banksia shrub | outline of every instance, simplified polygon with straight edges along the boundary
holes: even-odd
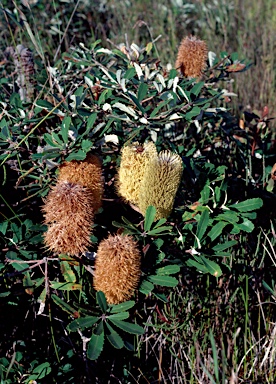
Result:
[[[90,189],[77,184],[65,181],[58,181],[58,183],[52,188],[47,197],[44,205],[42,209],[45,218],[44,222],[48,225],[48,229],[44,236],[44,241],[48,249],[54,252],[77,256],[86,251],[90,244],[91,228],[94,213],[93,206],[93,195]]]
[[[66,162],[60,166],[59,171],[58,180],[78,184],[89,189],[92,195],[92,204],[95,214],[101,206],[103,191],[103,179],[102,174],[101,163],[98,157],[93,155],[89,154],[86,159],[82,161],[78,161],[74,160],[70,162]]]
[[[201,76],[203,70],[205,69],[208,52],[207,46],[205,42],[196,38],[195,36],[190,36],[192,37],[187,37],[182,40],[180,44],[175,65],[176,69],[180,71],[185,77],[197,77]]]
[[[137,288],[141,272],[140,267],[141,259],[139,250],[136,243],[131,236],[120,235],[110,236],[106,239],[101,241],[98,248],[95,265],[94,286],[97,291],[103,291],[109,304],[116,304],[130,299],[135,289]]]
[[[157,212],[155,219],[166,218],[169,216],[172,210],[177,190],[181,179],[183,168],[182,160],[180,156],[169,151],[161,151],[157,158],[152,160],[146,169],[140,191],[138,206],[142,214],[145,215],[146,210],[149,205],[155,206]]]
[[[118,173],[117,186],[117,190],[120,195],[125,198],[125,200],[138,206],[140,189],[141,182],[143,178],[145,170],[148,164],[153,158],[157,158],[157,151],[155,145],[151,142],[141,145],[136,142],[131,145],[126,146],[122,149],[121,164]]]

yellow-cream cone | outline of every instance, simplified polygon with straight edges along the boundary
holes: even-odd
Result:
[[[150,205],[155,206],[157,212],[155,219],[166,218],[169,216],[172,210],[177,190],[181,179],[183,168],[182,160],[180,156],[169,151],[162,151],[158,156],[158,158],[151,161],[147,167],[144,176],[141,186],[138,206],[142,214],[145,215],[147,207]]]
[[[120,167],[118,172],[117,185],[117,190],[119,194],[127,201],[135,205],[137,205],[139,201],[140,186],[147,166],[150,161],[158,156],[156,148],[153,142],[146,143],[142,145],[136,142],[131,145],[125,146],[122,150],[121,162]]]

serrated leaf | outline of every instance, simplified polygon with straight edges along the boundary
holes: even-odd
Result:
[[[51,299],[66,312],[73,316],[78,317],[79,315],[77,310],[72,307],[63,300],[56,295],[55,294],[51,294]]]
[[[141,335],[144,333],[144,329],[140,326],[139,325],[123,321],[120,320],[110,319],[114,325],[128,333],[132,334]]]
[[[102,311],[103,312],[105,313],[108,307],[105,295],[104,294],[102,291],[97,291],[96,296],[97,301]]]
[[[262,207],[263,203],[262,199],[260,198],[251,198],[253,199],[248,199],[242,202],[230,205],[229,207],[232,208],[236,209],[240,212],[246,212],[253,211]]]
[[[241,224],[237,224],[237,225],[240,229],[241,230],[242,230],[249,233],[253,231],[254,227],[254,225],[251,221],[246,218],[245,218],[243,222]]]
[[[110,311],[110,313],[117,313],[126,311],[131,308],[135,305],[135,301],[131,300],[133,301],[126,301],[126,302],[114,305],[112,305],[112,307]]]
[[[74,283],[76,282],[76,277],[72,269],[67,261],[61,261],[60,263],[61,273],[63,274],[64,278],[67,282]]]
[[[76,151],[78,152],[73,152],[68,155],[65,160],[68,162],[74,160],[83,160],[85,159],[87,155],[84,151],[80,149],[80,150]]]
[[[152,275],[150,276],[148,276],[148,280],[154,284],[157,285],[169,287],[174,287],[178,284],[178,280],[175,278],[170,276]]]
[[[211,241],[212,241],[218,237],[219,236],[220,236],[223,230],[228,224],[230,223],[221,221],[219,222],[213,226],[211,230],[209,231],[208,235],[211,239]]]
[[[87,357],[91,360],[96,360],[100,355],[103,349],[104,341],[104,333],[103,331],[100,335],[92,334],[91,338],[88,344],[87,353]]]
[[[191,267],[195,267],[198,271],[203,273],[207,273],[208,271],[205,265],[202,264],[198,262],[193,259],[188,259],[186,263],[187,266]]]
[[[154,285],[150,282],[146,280],[143,280],[139,288],[139,291],[144,294],[146,295],[150,293],[154,288]]]
[[[111,325],[106,322],[106,325],[110,333],[106,333],[106,336],[108,340],[114,348],[119,349],[123,348],[124,344],[124,342],[120,335],[111,327]]]
[[[167,265],[167,266],[159,268],[156,270],[156,274],[159,275],[169,275],[177,273],[180,271],[180,267],[177,265]]]
[[[203,256],[201,256],[202,263],[203,263],[207,270],[210,274],[216,277],[218,277],[222,275],[222,273],[221,269],[218,264],[213,261],[210,260]]]
[[[237,244],[238,242],[235,240],[230,240],[232,241],[228,241],[222,244],[219,244],[213,247],[212,249],[217,252],[220,252]]]
[[[68,324],[67,328],[68,330],[73,332],[77,330],[78,329],[83,329],[92,327],[99,319],[99,317],[91,316],[85,316],[87,317],[80,318],[73,321],[69,324]]]
[[[153,236],[160,234],[163,234],[163,236],[165,231],[165,234],[169,234],[171,232],[172,228],[171,226],[161,226],[157,228],[155,228],[147,232],[148,235]]]
[[[123,320],[127,319],[129,317],[129,313],[127,312],[117,312],[119,313],[115,313],[108,316],[108,319],[112,319]]]
[[[154,221],[154,220],[156,213],[156,208],[153,206],[148,206],[146,211],[145,218],[144,227],[144,231],[147,232],[149,231]]]
[[[209,220],[209,210],[204,210],[201,215],[198,223],[196,235],[199,241],[200,241],[205,233],[208,226]]]
[[[70,290],[82,290],[82,285],[80,284],[71,283],[67,282],[57,282],[51,281],[50,283],[52,288],[55,289],[72,291]]]

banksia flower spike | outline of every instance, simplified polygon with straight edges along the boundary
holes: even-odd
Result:
[[[162,151],[158,156],[158,158],[151,161],[145,172],[139,196],[139,209],[144,216],[149,205],[155,206],[157,212],[155,219],[158,220],[161,218],[167,218],[170,214],[172,210],[176,193],[181,179],[183,168],[182,160],[180,156],[169,151]]]
[[[187,37],[182,40],[180,44],[175,65],[176,69],[180,71],[184,76],[190,78],[202,76],[201,75],[206,66],[206,63],[208,52],[207,46],[205,42],[201,40],[196,38],[195,36],[190,36],[192,37]]]
[[[91,227],[93,220],[94,213],[93,206],[93,195],[89,189],[80,185],[71,183],[64,181],[59,181],[51,190],[46,198],[45,203],[42,209],[45,217],[44,223],[48,225],[48,229],[44,236],[44,241],[48,249],[54,252],[77,256],[86,251],[90,243]]]
[[[126,146],[122,149],[121,164],[118,173],[117,186],[117,190],[120,195],[125,198],[125,200],[135,205],[138,205],[139,201],[140,186],[146,169],[150,161],[158,156],[157,151],[155,145],[151,142],[141,145],[136,142],[131,145]]]
[[[48,229],[44,236],[44,241],[47,247],[53,252],[79,256],[87,250],[91,242],[90,238],[92,231],[92,227],[94,215],[101,205],[103,190],[103,181],[100,160],[95,156],[89,154],[84,161],[77,161],[65,162],[60,168],[56,186],[52,188],[46,199],[42,209],[45,218],[44,223],[48,225]]]
[[[78,161],[74,160],[70,162],[66,162],[60,166],[59,170],[58,181],[66,181],[70,183],[75,183],[88,188],[91,192],[93,197],[93,201],[92,203],[95,214],[101,206],[103,191],[103,179],[102,174],[101,163],[98,157],[90,154],[88,154],[87,158],[82,161]]]
[[[98,248],[95,264],[95,271],[93,283],[96,290],[99,291],[103,291],[109,304],[116,304],[130,299],[139,282],[141,271],[140,267],[141,259],[139,250],[136,243],[131,236],[120,235],[110,236],[106,239],[101,241]]]

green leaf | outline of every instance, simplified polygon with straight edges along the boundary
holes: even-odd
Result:
[[[41,379],[50,374],[51,370],[50,364],[47,362],[45,362],[34,368],[34,371],[33,369],[32,374],[38,374],[38,376],[36,376],[36,379]]]
[[[201,108],[197,106],[194,107],[185,114],[185,119],[188,121],[190,121],[194,118],[200,114],[201,110]]]
[[[123,320],[127,319],[129,317],[129,313],[127,312],[121,312],[113,314],[112,314],[108,316],[108,319],[112,319]]]
[[[54,108],[54,105],[53,105],[49,102],[46,100],[42,100],[40,99],[36,101],[36,105],[40,107],[50,111],[51,110]]]
[[[139,291],[144,294],[146,295],[150,293],[154,288],[154,285],[150,282],[146,280],[143,280],[139,288]]]
[[[99,317],[91,316],[85,316],[87,317],[80,318],[73,321],[69,324],[68,324],[67,328],[68,330],[73,332],[77,330],[78,329],[83,329],[92,327],[99,319]]]
[[[119,349],[123,348],[124,346],[124,342],[120,335],[111,327],[111,325],[106,322],[106,325],[110,333],[106,333],[106,336],[108,340],[114,348]]]
[[[244,219],[244,220],[241,224],[237,224],[237,225],[240,229],[241,230],[242,230],[249,233],[253,231],[254,227],[254,225],[250,220],[246,219]]]
[[[209,210],[204,210],[201,215],[198,223],[196,235],[199,240],[200,241],[205,233],[209,222]]]
[[[110,312],[113,313],[117,313],[126,311],[131,308],[135,305],[135,301],[131,300],[133,301],[126,301],[126,302],[114,305],[112,305]]]
[[[139,86],[137,97],[139,101],[142,101],[147,94],[148,90],[148,85],[145,83],[141,82]]]
[[[61,129],[61,133],[64,143],[68,143],[68,134],[71,123],[71,118],[70,116],[66,116],[63,120],[62,122]]]
[[[180,271],[180,267],[177,265],[167,265],[167,266],[159,268],[156,270],[156,274],[159,275],[169,275],[177,273]]]
[[[262,207],[263,203],[262,199],[260,198],[251,198],[253,199],[248,199],[242,202],[235,204],[230,205],[229,207],[237,210],[240,212],[246,212],[253,211]]]
[[[91,338],[88,344],[87,353],[87,357],[91,360],[96,360],[100,355],[103,349],[104,341],[104,332],[103,332],[98,335],[96,334],[92,334]]]
[[[145,218],[144,227],[144,231],[147,232],[150,230],[152,224],[153,224],[156,213],[156,208],[153,206],[148,206],[146,211]]]
[[[123,321],[120,320],[110,319],[114,325],[128,333],[132,334],[141,335],[144,333],[144,329],[140,326],[139,325]]]
[[[68,162],[74,160],[83,160],[85,159],[87,154],[82,150],[78,150],[77,152],[73,152],[68,155],[65,160]]]
[[[218,264],[213,261],[210,260],[203,256],[201,256],[201,259],[208,272],[212,275],[216,277],[218,277],[222,275],[222,273],[221,269]]]
[[[198,262],[193,259],[188,259],[186,263],[187,266],[191,267],[195,267],[198,271],[203,273],[207,273],[208,271],[206,267],[206,266],[201,263]]]
[[[263,280],[262,279],[262,283],[265,289],[269,291],[273,296],[276,296],[276,292]]]
[[[215,251],[216,251],[220,252],[237,244],[238,242],[236,240],[233,240],[226,242],[222,244],[219,244],[213,247],[212,249]]]
[[[221,221],[219,222],[213,226],[211,230],[209,231],[208,235],[211,239],[211,241],[212,241],[218,237],[219,236],[220,236],[223,230],[229,223]]]
[[[150,276],[148,276],[148,278],[153,284],[163,286],[170,287],[174,287],[178,284],[178,280],[175,278],[170,276],[152,275]]]
[[[54,289],[65,290],[69,291],[74,290],[82,290],[82,285],[80,284],[71,283],[67,282],[57,282],[51,281],[51,287]]]
[[[148,235],[153,236],[154,236],[158,234],[164,234],[163,232],[165,232],[165,234],[168,234],[172,231],[172,227],[170,226],[161,226],[157,228],[155,228],[147,232]]]
[[[53,294],[51,294],[51,298],[58,306],[62,308],[62,310],[63,310],[71,315],[76,315],[78,312],[72,307],[59,297],[57,295]]]
[[[199,82],[197,83],[196,83],[193,87],[190,92],[192,93],[190,94],[194,94],[197,97],[199,94],[205,83],[203,82]]]
[[[76,281],[76,277],[70,265],[67,261],[61,261],[60,263],[61,273],[63,274],[65,281],[71,283],[75,283]]]
[[[96,294],[96,298],[99,305],[103,313],[105,313],[108,307],[105,295],[104,294],[102,291],[98,291]]]
[[[227,221],[232,224],[238,222],[239,218],[238,213],[233,211],[226,211],[221,214],[218,214],[215,218],[215,220]]]

